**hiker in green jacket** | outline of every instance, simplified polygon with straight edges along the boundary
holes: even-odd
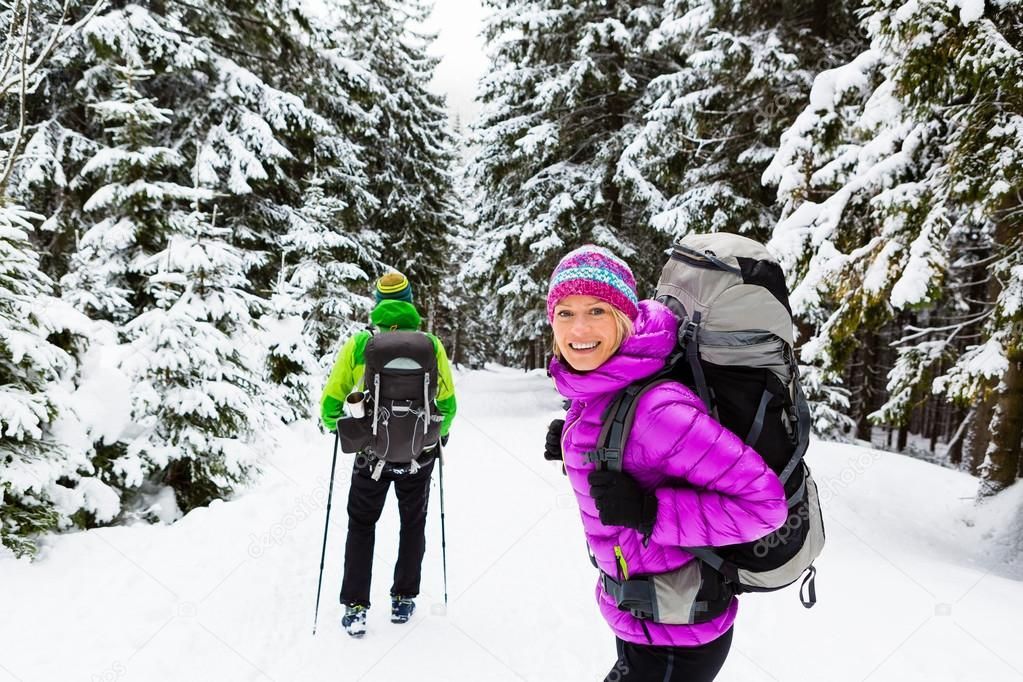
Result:
[[[414,599],[419,593],[422,561],[425,553],[425,528],[431,476],[438,447],[425,449],[410,465],[379,461],[371,452],[364,453],[355,459],[347,507],[349,522],[345,554],[344,574],[340,598],[345,607],[342,625],[351,636],[360,638],[365,632],[369,600],[376,523],[381,514],[390,484],[394,481],[401,524],[398,553],[391,590],[391,622],[407,623],[415,608]],[[365,371],[365,349],[374,333],[364,329],[348,339],[339,352],[321,397],[321,419],[327,430],[335,431],[347,397],[353,390],[361,390]],[[413,304],[412,287],[405,275],[392,271],[377,280],[375,287],[376,306],[370,317],[373,326],[381,333],[392,331],[418,331],[422,318]],[[440,424],[440,443],[445,446],[456,409],[453,378],[445,349],[435,336],[427,334],[434,347],[436,358],[437,388],[434,406],[443,419]]]

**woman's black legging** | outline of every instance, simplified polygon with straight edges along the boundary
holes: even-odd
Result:
[[[603,682],[712,682],[723,665],[731,645],[733,632],[731,628],[718,638],[703,645],[692,647],[649,646],[630,643],[617,638],[618,661],[605,678]]]

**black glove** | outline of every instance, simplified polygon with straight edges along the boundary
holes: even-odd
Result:
[[[546,439],[544,457],[546,461],[563,461],[563,456],[561,442],[562,433],[565,421],[564,419],[555,419],[549,424]]]
[[[606,525],[622,526],[635,529],[648,536],[652,531],[657,509],[657,500],[653,494],[645,494],[639,487],[633,478],[623,472],[607,471],[594,471],[589,474],[590,493],[599,512],[600,521]]]
[[[449,438],[449,434],[445,434],[440,437],[440,442],[442,446],[446,446],[448,442]]]

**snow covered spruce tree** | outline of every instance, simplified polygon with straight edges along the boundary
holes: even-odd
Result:
[[[471,189],[464,166],[458,176],[456,185],[463,214],[460,224],[451,240],[451,249],[448,256],[449,262],[444,287],[440,290],[436,305],[432,308],[428,321],[432,332],[443,337],[451,363],[475,369],[482,368],[486,363],[499,355],[502,341],[494,335],[492,321],[480,314],[482,307],[480,295],[475,286],[476,282],[464,275],[464,265],[472,260],[478,247],[474,239],[471,214],[468,208]]]
[[[244,248],[249,271],[248,291],[271,298],[264,334],[266,377],[282,396],[285,422],[309,416],[310,375],[317,373],[355,324],[363,323],[369,301],[358,292],[368,288],[369,273],[378,269],[382,237],[370,218],[380,204],[369,187],[365,143],[373,138],[375,120],[363,99],[373,77],[366,64],[349,58],[354,38],[345,34],[342,8],[333,4],[329,17],[308,17],[302,8],[249,2],[244,8],[214,3],[213,10],[193,15],[205,34],[224,36],[233,47],[228,53],[239,65],[226,70],[239,80],[223,82],[213,96],[233,101],[207,135],[199,159],[199,180],[218,190],[223,224],[231,228],[232,242]],[[246,144],[253,154],[240,165],[229,157]],[[253,110],[262,112],[262,121],[252,115]]]
[[[864,331],[896,320],[907,323],[889,379],[889,400],[872,417],[879,421],[903,420],[933,390],[970,407],[975,449],[981,450],[982,497],[1014,482],[1019,468],[1023,403],[1023,324],[1020,229],[1023,170],[1023,64],[1018,47],[1020,2],[991,5],[929,1],[898,8],[883,2],[868,2],[865,22],[872,46],[847,64],[817,77],[807,106],[786,134],[764,178],[778,185],[786,216],[777,226],[772,243],[799,278],[792,305],[816,331],[803,356],[830,370],[842,372]]]
[[[312,386],[311,379],[320,375],[332,361],[340,339],[347,337],[366,317],[373,301],[356,291],[360,288],[368,288],[368,276],[364,265],[377,262],[374,255],[380,247],[376,234],[367,228],[356,231],[345,231],[342,216],[345,206],[337,197],[325,194],[323,178],[315,176],[308,181],[302,206],[292,215],[289,229],[280,239],[282,266],[263,321],[267,348],[266,369],[269,380],[279,388],[285,413],[280,416],[287,423],[308,417],[315,402],[317,386]]]
[[[4,26],[0,65],[0,190],[0,544],[19,555],[34,555],[36,535],[73,525],[87,517],[108,521],[118,510],[117,494],[92,475],[92,467],[84,454],[62,441],[65,431],[73,431],[74,414],[69,410],[68,382],[77,368],[76,358],[57,345],[58,338],[67,346],[79,347],[86,320],[53,297],[53,281],[40,271],[38,254],[28,237],[42,217],[15,203],[10,191],[14,169],[24,161],[23,148],[27,130],[28,96],[50,67],[51,51],[78,28],[61,24],[46,13],[34,9],[31,3],[12,3],[0,10],[0,26]]]
[[[664,3],[662,20],[647,40],[649,57],[666,65],[666,72],[651,81],[642,98],[643,121],[626,150],[617,174],[629,190],[638,194],[651,212],[652,224],[676,240],[690,233],[729,231],[766,241],[778,217],[774,193],[761,183],[761,174],[776,151],[778,138],[803,106],[815,74],[859,53],[865,44],[856,32],[851,8],[845,1],[789,0],[783,2],[704,0],[674,0]]]
[[[62,69],[53,71],[40,87],[60,105],[39,111],[50,118],[37,125],[33,137],[37,154],[19,169],[27,190],[25,198],[51,212],[44,226],[53,231],[49,247],[51,273],[62,274],[63,296],[95,319],[108,321],[123,338],[131,338],[123,325],[154,306],[145,266],[147,259],[165,250],[174,227],[170,224],[183,199],[194,198],[195,190],[178,182],[189,178],[178,137],[189,122],[157,100],[169,101],[168,92],[191,93],[208,78],[200,69],[209,64],[207,56],[183,37],[180,25],[143,7],[132,5],[93,17],[83,28],[80,41],[71,41],[56,56]],[[81,444],[100,477],[120,489],[122,512],[138,506],[139,493],[153,492],[153,485],[161,483],[162,472],[140,465],[137,454],[129,451],[127,442],[103,442]],[[61,148],[70,142],[77,153],[68,155]],[[144,428],[153,429],[152,415],[140,415],[149,419]],[[126,367],[134,379],[144,379]],[[149,65],[158,75],[150,78]]]
[[[70,271],[61,281],[62,297],[93,318],[123,324],[151,306],[152,302],[146,294],[142,263],[165,246],[170,227],[168,223],[173,211],[195,197],[194,188],[176,183],[174,170],[181,167],[186,159],[176,150],[156,141],[163,128],[170,128],[173,112],[157,105],[152,97],[144,97],[139,90],[155,74],[140,65],[118,65],[102,60],[83,77],[83,90],[99,100],[86,103],[109,143],[99,146],[71,185],[96,188],[81,208],[100,219],[84,229],[70,263]],[[98,41],[92,47],[101,49],[104,45]]]
[[[487,316],[502,321],[500,336],[509,354],[504,360],[533,367],[542,365],[547,330],[543,306],[547,278],[561,254],[586,242],[601,244],[629,260],[641,282],[655,282],[654,272],[660,268],[667,240],[651,234],[641,222],[644,207],[634,205],[623,194],[616,174],[619,160],[630,139],[629,125],[645,85],[662,68],[646,59],[645,40],[659,21],[657,6],[637,1],[536,2],[521,0],[490,0],[486,3],[493,11],[485,29],[491,48],[491,67],[480,88],[483,107],[472,141],[478,150],[472,169],[477,253],[465,272],[487,290]]]
[[[369,190],[378,204],[367,214],[367,225],[382,238],[381,263],[404,272],[413,283],[418,305],[428,314],[440,291],[449,267],[450,238],[460,221],[454,186],[455,143],[443,97],[428,90],[438,59],[426,54],[433,37],[417,32],[413,27],[424,22],[429,13],[430,4],[424,0],[346,0],[341,6],[342,27],[347,43],[340,52],[366,69],[366,82],[357,100],[373,120],[361,138]]]
[[[36,550],[34,540],[36,535],[74,525],[73,515],[85,512],[100,520],[108,520],[119,511],[117,494],[93,476],[88,458],[62,442],[56,428],[60,418],[74,419],[68,412],[68,383],[77,366],[73,357],[50,341],[51,336],[63,333],[76,322],[72,311],[63,308],[53,296],[53,283],[38,269],[38,258],[26,234],[41,217],[27,212],[0,194],[0,388],[0,543],[20,555],[33,555]]]
[[[143,176],[154,185],[169,179],[167,170],[177,162],[171,149],[177,130],[173,121],[161,120],[172,114],[159,103],[158,91],[173,89],[187,90],[173,74],[175,68],[196,66],[198,53],[164,28],[148,10],[133,5],[121,10],[103,12],[86,20],[81,31],[54,53],[52,66],[29,97],[28,126],[30,137],[22,164],[15,171],[14,193],[26,206],[47,217],[37,234],[46,273],[58,280],[71,270],[71,260],[93,223],[99,228],[85,243],[118,224],[121,229],[135,221],[152,222],[159,199],[151,196],[148,216],[140,215],[142,197],[136,196],[109,225],[104,225],[104,208],[92,207],[91,214],[83,208],[101,186],[122,183],[129,187]],[[158,73],[155,83],[143,76],[148,68]],[[85,176],[81,171],[90,160],[94,165]],[[136,107],[136,111],[120,111],[121,106]],[[122,289],[124,280],[110,283]],[[106,295],[93,286],[96,296]],[[74,267],[81,270],[84,260]],[[85,300],[75,301],[85,307]]]
[[[315,354],[312,340],[306,330],[304,318],[308,313],[307,305],[303,301],[300,291],[284,280],[283,269],[278,283],[265,306],[265,313],[261,320],[263,344],[267,349],[264,367],[264,374],[275,394],[275,401],[280,407],[280,413],[276,416],[284,423],[292,423],[312,416],[319,387],[314,384],[314,378],[322,375],[323,358]]]
[[[283,412],[273,401],[274,393],[261,391],[261,375],[256,369],[262,356],[254,341],[252,310],[260,303],[244,289],[248,283],[243,253],[229,243],[231,229],[217,226],[217,209],[208,215],[196,209],[174,216],[174,230],[165,249],[144,262],[155,304],[124,327],[132,348],[122,364],[136,384],[133,393],[133,419],[140,431],[128,442],[123,461],[114,462],[128,488],[154,482],[172,487],[179,507],[185,512],[228,494],[235,486],[245,480],[254,467],[252,436],[265,432],[266,417]]]
[[[123,366],[139,383],[135,404],[136,430],[128,429],[120,442],[93,454],[95,464],[123,490],[126,506],[162,485],[172,486],[185,510],[224,493],[246,475],[245,453],[264,413],[285,416],[288,411],[269,404],[255,415],[244,407],[253,396],[272,404],[278,394],[254,369],[265,365],[268,343],[252,341],[253,317],[260,311],[254,296],[268,296],[282,269],[297,265],[283,258],[282,236],[311,215],[303,190],[315,168],[323,182],[323,195],[337,207],[320,216],[334,224],[320,226],[361,236],[371,199],[353,131],[370,119],[350,97],[366,70],[337,56],[337,41],[298,12],[279,6],[252,5],[243,12],[219,2],[113,6],[87,23],[83,40],[68,42],[54,57],[60,68],[49,70],[29,98],[28,133],[33,154],[19,163],[14,176],[25,203],[45,215],[47,268],[55,277],[68,274],[66,295],[94,315],[114,320],[136,353]],[[186,223],[182,199],[217,195],[216,235]],[[213,278],[197,262],[177,263],[183,238],[199,242],[219,275]],[[103,281],[122,298],[102,312],[99,287],[78,284],[90,278]],[[162,366],[183,359],[171,346],[209,343],[208,353],[188,357],[189,364]],[[122,66],[131,80],[130,87],[114,88]],[[171,274],[170,281],[149,278],[158,267]],[[204,190],[192,190],[192,168]],[[166,336],[148,336],[148,330],[167,328]],[[337,250],[323,256],[336,261],[346,255]],[[350,268],[367,270],[373,263],[358,262]],[[141,68],[153,71],[152,77],[138,78]],[[197,397],[208,388],[215,392],[208,398]],[[199,247],[184,249],[198,258]],[[238,308],[242,296],[248,311]]]
[[[234,243],[246,251],[252,290],[267,297],[277,281],[281,236],[290,230],[303,203],[307,181],[315,174],[322,180],[325,193],[336,199],[341,210],[333,214],[333,229],[365,237],[366,218],[376,203],[368,191],[363,150],[357,142],[371,119],[353,97],[366,78],[364,66],[340,57],[339,7],[326,16],[310,16],[302,6],[284,4],[209,0],[197,8],[180,8],[182,21],[193,32],[207,38],[202,44],[215,75],[208,86],[178,110],[192,121],[185,134],[201,143],[200,178],[203,184],[219,191],[222,226],[231,228]],[[352,266],[366,268],[370,263],[358,262]]]
[[[475,241],[470,197],[474,189],[468,178],[468,164],[472,154],[457,114],[452,122],[455,130],[456,154],[459,160],[454,171],[454,202],[459,216],[450,231],[441,285],[431,299],[426,310],[425,325],[428,330],[444,339],[449,358],[453,364],[474,369],[482,368],[488,362],[499,356],[502,343],[493,333],[492,321],[481,315],[482,306],[476,280],[465,276],[465,265],[473,259],[478,249]]]
[[[48,273],[58,278],[66,274],[82,212],[95,187],[77,178],[86,162],[102,148],[113,146],[90,104],[103,103],[110,94],[93,70],[122,66],[150,69],[157,75],[136,85],[142,100],[149,99],[171,119],[154,131],[153,147],[170,146],[185,159],[183,166],[164,166],[161,178],[152,167],[151,180],[186,183],[199,149],[203,183],[219,192],[223,226],[232,228],[234,243],[245,250],[254,292],[268,296],[280,266],[278,236],[287,232],[292,215],[302,206],[304,182],[317,166],[327,193],[340,199],[345,207],[338,229],[361,227],[374,199],[365,191],[366,179],[354,131],[369,123],[366,113],[351,100],[351,92],[366,78],[356,63],[336,59],[337,41],[299,11],[257,2],[243,9],[212,0],[204,3],[112,7],[88,23],[85,40],[68,44],[57,55],[62,68],[43,80],[30,102],[30,126],[33,166],[19,174],[25,191],[19,198],[30,208],[46,215],[52,237],[46,245]]]

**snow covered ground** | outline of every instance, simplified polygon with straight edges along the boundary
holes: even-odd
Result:
[[[387,593],[397,542],[397,513],[392,495],[379,526],[369,634],[361,641],[349,639],[339,628],[338,593],[346,522],[345,503],[352,457],[339,457],[318,634],[311,633],[332,440],[308,423],[288,430],[257,485],[233,501],[194,511],[173,525],[108,528],[56,537],[34,563],[0,558],[0,682],[133,681],[508,681],[563,682],[601,680],[614,662],[614,640],[599,616],[593,598],[595,575],[586,555],[575,505],[559,467],[541,459],[546,423],[559,412],[560,402],[543,373],[493,368],[458,375],[460,411],[453,428],[444,474],[450,604],[443,610],[438,477],[436,473],[420,607],[409,625],[388,622]],[[894,454],[859,447],[815,442],[808,455],[823,497],[828,545],[818,564],[818,606],[806,612],[795,591],[743,597],[732,653],[719,679],[732,682],[949,681],[990,682],[1023,680],[1020,620],[1023,609],[1023,561],[1018,560],[1023,528],[1023,489],[1020,485],[980,511],[971,505],[976,482],[967,475]]]

